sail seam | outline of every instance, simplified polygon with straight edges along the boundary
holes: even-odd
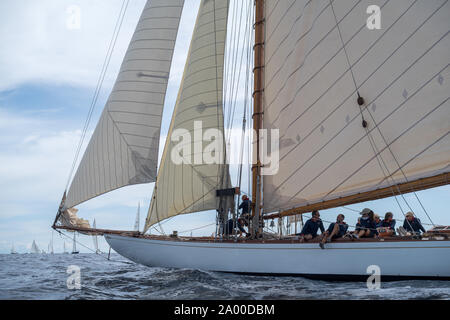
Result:
[[[312,156],[293,172],[291,176],[286,179],[281,183],[279,185],[274,191],[275,192],[293,176],[297,172],[301,169],[314,157],[321,151],[336,137],[356,119],[360,115],[358,114],[347,124],[334,136],[323,146],[316,152]],[[383,122],[387,119],[413,97],[425,87],[439,74],[449,66],[448,65],[442,69],[437,73],[435,74],[419,88],[413,93],[404,101],[382,120],[379,123],[379,124]],[[367,104],[369,105],[376,101],[387,89],[391,87],[392,83],[386,87],[374,100]],[[359,139],[356,143],[354,143],[352,147],[357,143],[359,143],[365,136],[365,135]],[[393,83],[399,79],[403,74],[402,74],[393,81]],[[334,161],[334,162],[340,159],[344,153]],[[415,64],[413,63],[411,66]],[[347,151],[351,149],[349,148]],[[373,130],[375,129],[370,129]]]

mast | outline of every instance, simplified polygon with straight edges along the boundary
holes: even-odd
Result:
[[[261,172],[260,149],[260,134],[259,130],[262,129],[263,111],[264,74],[264,37],[265,17],[264,8],[265,4],[264,0],[255,0],[255,22],[254,26],[255,32],[254,57],[254,87],[253,98],[254,104],[253,123],[253,127],[256,141],[256,145],[252,151],[256,153],[255,162],[252,167],[252,208],[253,226],[254,234],[258,235],[261,231],[259,225],[261,213],[260,207],[261,199]]]

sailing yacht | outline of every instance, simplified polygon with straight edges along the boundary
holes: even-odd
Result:
[[[35,241],[33,239],[33,242],[31,248],[31,253],[34,254],[40,254],[41,252],[37,245]]]
[[[136,215],[135,223],[134,227],[134,231],[137,231],[137,233],[140,229],[140,203],[138,203],[138,207]]]
[[[95,234],[93,235],[94,249],[96,254],[100,254],[102,252],[99,250],[98,241],[97,235],[95,235]],[[93,229],[97,229],[96,224],[96,222],[94,218],[93,225]]]
[[[242,2],[250,8],[247,40],[255,55],[247,73],[252,74],[253,159],[251,188],[252,212],[249,229],[252,236],[247,239],[225,236],[223,224],[235,215],[240,189],[233,186],[227,158],[224,105],[230,95],[228,83],[239,76],[233,74],[234,63],[225,64],[225,56],[230,56],[230,39],[239,31],[236,20],[229,16],[229,0],[201,0],[187,59],[161,161],[158,167],[158,156],[161,121],[174,49],[184,0],[153,0],[146,4],[124,59],[116,82],[82,159],[61,202],[53,225],[55,229],[102,235],[115,251],[128,259],[147,266],[196,269],[262,275],[295,275],[326,279],[367,279],[370,266],[378,266],[383,279],[450,279],[450,241],[446,234],[432,233],[421,236],[405,236],[352,240],[341,239],[325,245],[325,251],[319,248],[317,241],[300,243],[295,236],[270,238],[264,230],[269,222],[306,213],[390,197],[407,201],[403,194],[409,193],[419,199],[417,191],[447,185],[450,180],[450,71],[449,67],[450,47],[450,3],[446,1],[375,0],[370,3],[379,9],[367,16],[367,1],[250,0]],[[78,216],[76,206],[95,197],[125,186],[153,182],[155,186],[143,232],[94,229]],[[217,232],[212,237],[186,237],[165,235],[160,225],[172,216],[214,210],[217,218]],[[212,148],[198,148],[201,130],[213,129],[222,134],[205,140],[219,142]],[[278,147],[270,147],[269,134],[278,137]],[[377,27],[377,15],[382,15],[382,27]],[[216,161],[203,161],[207,154]],[[182,153],[182,159],[192,161],[174,161]],[[428,213],[422,206],[417,211]],[[162,235],[150,234],[156,230]]]
[[[63,246],[63,254],[68,254],[66,247],[66,243],[64,241]]]
[[[76,247],[76,232],[74,232],[73,241],[73,248],[71,253],[74,254],[79,254],[79,252]]]
[[[15,250],[14,246],[14,244],[13,242],[11,249],[11,254],[17,254],[19,253]]]

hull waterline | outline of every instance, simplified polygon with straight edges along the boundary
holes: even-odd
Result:
[[[105,235],[105,239],[114,250],[121,255],[137,263],[152,267],[183,268],[243,274],[266,275],[302,276],[316,279],[337,280],[366,280],[372,272],[368,271],[368,266],[379,266],[382,280],[429,279],[450,280],[450,241],[421,241],[361,242],[329,243],[324,251],[315,243],[244,243],[222,242],[156,240],[115,235]]]

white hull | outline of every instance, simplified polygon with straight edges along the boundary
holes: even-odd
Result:
[[[105,235],[106,240],[117,253],[137,263],[152,267],[185,268],[238,273],[286,275],[302,275],[317,278],[342,279],[360,279],[368,277],[367,268],[373,264],[380,267],[382,277],[395,279],[410,278],[445,278],[450,279],[450,241],[413,241],[328,243],[325,250],[320,249],[317,243],[236,243],[154,240],[113,235]]]

